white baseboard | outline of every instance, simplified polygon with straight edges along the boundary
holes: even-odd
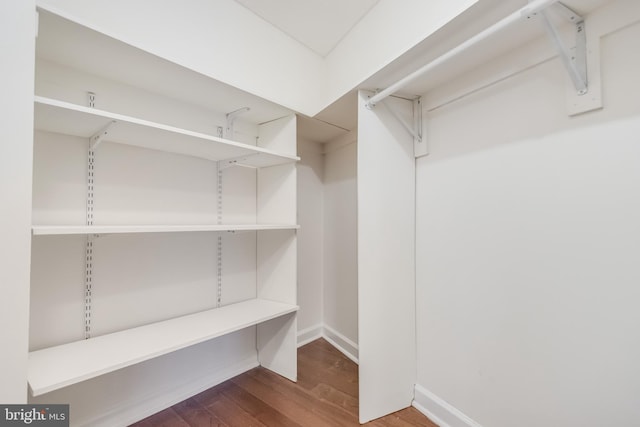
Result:
[[[323,325],[323,332],[322,336],[337,349],[347,357],[355,363],[358,364],[358,344],[352,341],[343,335],[326,325]]]
[[[323,336],[323,324],[319,324],[314,326],[298,331],[297,338],[297,346],[300,347],[313,341]]]
[[[298,347],[300,347],[322,337],[338,350],[355,363],[358,364],[358,345],[343,335],[332,328],[324,324],[319,324],[299,331],[297,337]]]
[[[413,406],[440,427],[482,427],[480,424],[474,421],[456,408],[420,385],[416,384],[414,396]]]
[[[220,371],[216,371],[196,381],[192,381],[170,391],[157,392],[146,397],[112,409],[95,418],[81,422],[80,426],[102,427],[121,426],[129,425],[165,409],[251,369],[260,366],[256,357],[252,357]]]

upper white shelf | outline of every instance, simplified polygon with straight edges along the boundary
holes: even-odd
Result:
[[[191,131],[132,117],[104,111],[44,97],[35,96],[35,129],[81,137],[90,138],[101,130],[111,122],[116,122],[110,129],[104,139],[106,141],[191,156],[216,161],[223,160],[238,159],[238,165],[260,168],[299,161],[297,156],[277,153],[267,149],[236,142],[201,133]]]
[[[187,232],[198,232],[209,231],[214,232],[237,231],[287,230],[294,230],[299,228],[299,225],[279,224],[235,224],[227,225],[223,224],[219,225],[215,224],[211,225],[206,224],[202,225],[94,225],[90,226],[64,225],[36,225],[32,226],[32,235],[75,235],[98,234],[120,234],[143,233]]]
[[[29,353],[28,372],[28,381],[32,394],[36,396],[147,360],[276,318],[297,311],[299,306],[266,300],[254,299],[230,305],[93,338],[35,351]]]

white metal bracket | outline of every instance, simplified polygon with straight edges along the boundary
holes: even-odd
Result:
[[[421,96],[413,100],[413,120],[415,133],[414,136],[414,154],[416,158],[425,156],[429,154],[428,147],[423,125],[423,114],[422,101]]]
[[[111,121],[100,130],[93,135],[90,139],[90,150],[94,151],[108,134],[111,127],[117,122],[114,120]]]
[[[572,32],[575,36],[575,44],[569,47],[564,43],[558,29],[550,19],[548,9],[541,10],[526,17],[530,18],[534,15],[539,14],[546,31],[555,47],[572,83],[571,89],[567,95],[567,104],[569,115],[575,115],[601,108],[602,103],[600,80],[599,46],[589,46],[584,18],[561,2],[557,2],[549,8],[553,8],[557,13],[573,25]]]
[[[227,159],[222,160],[218,161],[218,170],[221,171],[228,168],[236,166],[240,167],[255,168],[255,167],[243,163],[251,157],[259,156],[261,153],[254,153],[248,155]]]
[[[547,10],[542,10],[540,13],[544,26],[550,38],[558,52],[563,63],[571,79],[578,94],[583,95],[588,92],[587,66],[586,63],[586,36],[584,18],[573,11],[561,3],[556,3],[554,6],[557,11],[574,25],[575,37],[575,46],[572,52],[564,43],[556,27],[549,18]]]
[[[88,106],[91,108],[95,108],[95,106],[96,94],[93,92],[87,92],[87,98]]]
[[[385,100],[378,102],[383,105],[387,110],[405,129],[413,138],[414,142],[414,154],[416,158],[428,155],[428,148],[423,134],[422,105],[421,98],[419,97],[412,101],[413,107],[412,123],[409,123],[395,111],[392,107],[387,104]]]
[[[245,107],[238,109],[227,114],[226,115],[226,119],[225,138],[232,140],[234,139],[234,124],[235,120],[239,115],[250,111],[250,107]]]

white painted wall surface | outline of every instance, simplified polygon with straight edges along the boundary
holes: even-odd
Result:
[[[324,190],[323,181],[324,157],[321,144],[310,141],[298,140],[298,154],[301,159],[297,165],[297,176],[298,180],[297,193],[298,206],[297,210],[299,229],[298,234],[298,304],[301,308],[298,312],[298,326],[300,332],[315,328],[317,333],[321,331],[323,312],[323,269],[324,259],[323,244]]]
[[[238,88],[307,114],[316,113],[319,99],[324,99],[324,63],[321,57],[266,22],[233,0],[133,0],[103,0],[87,2],[82,0],[38,0],[38,5],[131,45]]]
[[[233,0],[208,1],[204,0],[103,0],[88,2],[81,0],[38,0],[38,5],[117,39],[223,82],[305,114],[313,116],[360,84],[367,78],[436,31],[474,4],[478,0],[440,0],[427,2],[420,0],[381,0],[324,59],[320,56],[266,22]]]
[[[478,425],[446,411],[446,402],[485,427],[578,426],[582,427],[629,426],[640,424],[640,340],[638,336],[640,288],[640,132],[640,51],[636,48],[640,35],[640,8],[635,1],[620,1],[590,17],[588,32],[608,25],[614,28],[636,22],[602,37],[604,109],[569,119],[565,109],[566,74],[558,58],[534,67],[427,114],[430,155],[417,161],[417,280],[418,392],[416,398],[433,407],[452,427]],[[449,84],[452,91],[466,83],[463,79]]]
[[[477,2],[477,0],[433,0],[429,1],[417,0],[380,0],[378,4],[366,15],[358,23],[331,52],[326,59],[328,97],[324,106],[328,105],[363,82],[369,77],[426,38],[432,35],[450,21]]]
[[[26,403],[27,393],[27,367],[29,302],[31,202],[31,181],[33,118],[33,86],[35,43],[35,27],[34,0],[0,2],[0,50],[3,56],[3,62],[0,73],[0,114],[2,118],[0,129],[0,239],[0,292],[3,302],[0,311],[0,341],[2,349],[0,353],[0,403]]]
[[[325,325],[354,343],[358,343],[358,326],[357,225],[357,182],[356,178],[357,158],[357,146],[354,135],[351,140],[341,143],[328,143],[326,147],[324,170],[324,230],[324,295],[323,312]]]

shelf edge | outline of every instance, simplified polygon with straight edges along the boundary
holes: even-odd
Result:
[[[29,388],[33,396],[37,396],[112,372],[195,345],[283,316],[299,311],[299,306],[280,302],[267,300],[253,299],[234,304],[217,309],[206,310],[202,312],[187,315],[105,335],[84,341],[79,341],[34,351],[29,353],[29,365],[34,364],[33,356],[46,354],[74,347],[84,348],[85,353],[88,347],[98,347],[106,341],[116,340],[125,335],[133,333],[139,333],[160,328],[164,325],[169,325],[173,323],[182,322],[189,318],[195,319],[209,316],[228,306],[231,309],[238,309],[242,304],[247,305],[259,303],[273,303],[281,305],[281,309],[264,316],[251,320],[239,323],[239,324],[203,337],[194,338],[158,349],[128,360],[114,362],[98,369],[70,376],[66,379],[47,384],[34,387],[31,380],[29,380]],[[34,362],[39,365],[43,362]],[[50,356],[51,360],[56,358]],[[97,345],[95,341],[100,341]],[[29,369],[33,370],[31,365]]]

